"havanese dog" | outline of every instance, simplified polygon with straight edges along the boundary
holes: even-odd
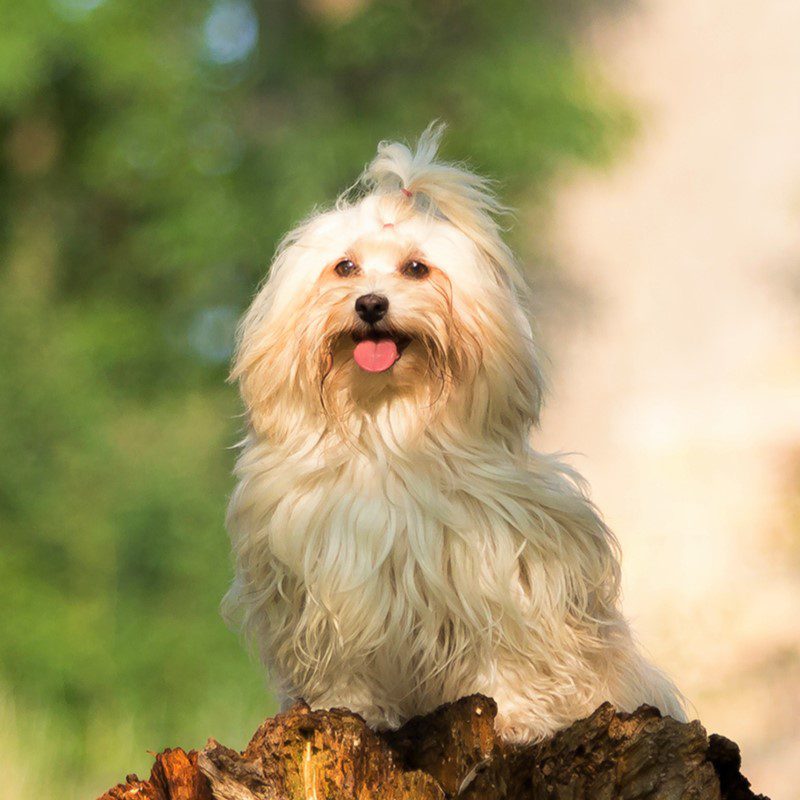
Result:
[[[682,699],[670,681],[640,655],[619,606],[619,571],[616,541],[585,494],[581,478],[557,458],[534,450],[529,439],[539,417],[543,386],[536,344],[524,308],[525,291],[520,269],[500,233],[497,218],[504,211],[485,180],[459,166],[436,160],[440,128],[430,127],[414,148],[384,142],[356,185],[330,210],[315,214],[284,238],[267,278],[241,323],[234,368],[246,409],[247,429],[236,468],[238,483],[230,503],[228,521],[237,573],[224,604],[257,644],[283,704],[302,698],[314,708],[344,706],[358,713],[372,726],[388,729],[464,695],[482,693],[496,699],[499,733],[511,741],[538,740],[592,712],[604,700],[626,711],[646,703],[683,720]]]

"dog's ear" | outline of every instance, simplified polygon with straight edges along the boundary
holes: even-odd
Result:
[[[238,327],[236,349],[230,379],[238,383],[249,422],[256,431],[271,437],[284,438],[303,421],[298,416],[312,411],[302,400],[303,391],[314,377],[318,368],[314,361],[314,355],[303,351],[303,337],[297,337],[298,332],[307,328],[308,321],[298,316],[307,312],[307,302],[298,302],[299,295],[309,290],[309,276],[314,271],[319,255],[308,243],[309,236],[326,216],[315,213],[287,234],[279,245],[265,281],[259,289]]]
[[[277,336],[276,326],[265,311],[269,299],[263,289],[255,299],[239,326],[237,348],[230,379],[238,382],[241,395],[249,422],[259,432],[267,433],[274,427],[279,395],[282,388],[288,384],[290,369],[290,349],[285,346],[285,338]]]
[[[295,247],[293,241],[280,248],[266,280],[239,324],[236,349],[230,380],[238,382],[248,419],[254,430],[272,437],[284,437],[297,420],[292,420],[303,404],[290,402],[293,395],[299,392],[307,360],[292,337],[298,326],[296,316],[298,306],[287,300],[295,290],[286,279],[290,276]]]
[[[485,286],[482,294],[469,297],[462,307],[462,324],[468,332],[468,340],[480,342],[480,359],[473,381],[464,384],[465,408],[473,424],[482,430],[488,425],[499,435],[513,434],[512,438],[538,424],[545,386],[545,381],[540,365],[540,354],[533,335],[531,325],[513,291],[507,286]]]

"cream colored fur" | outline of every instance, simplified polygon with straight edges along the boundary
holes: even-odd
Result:
[[[499,707],[498,729],[511,740],[539,739],[587,714],[605,699],[628,711],[645,702],[683,719],[681,701],[671,682],[641,657],[619,608],[619,571],[615,540],[587,498],[580,477],[556,458],[531,449],[528,437],[538,418],[543,388],[536,349],[522,305],[523,283],[513,256],[501,238],[495,217],[502,210],[484,180],[459,167],[436,161],[439,129],[425,132],[415,150],[385,142],[355,188],[329,211],[312,216],[283,241],[268,277],[242,322],[234,370],[247,410],[248,428],[236,469],[238,484],[230,503],[229,528],[236,560],[236,579],[224,603],[256,643],[283,700],[303,698],[314,707],[348,706],[376,727],[396,727],[411,716],[475,691],[495,697]],[[388,296],[390,312],[381,325],[411,337],[411,343],[388,373],[365,373],[354,363],[352,333],[361,330],[353,301],[368,291]],[[427,280],[412,280],[397,271],[412,256],[431,266]],[[341,279],[332,268],[345,257],[359,264],[362,274]]]

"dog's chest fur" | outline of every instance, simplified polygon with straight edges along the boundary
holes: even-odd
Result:
[[[327,694],[341,696],[340,680],[386,683],[387,690],[417,707],[420,695],[455,697],[463,693],[465,684],[480,686],[493,665],[493,652],[502,640],[501,624],[521,623],[528,602],[522,587],[532,576],[520,574],[519,554],[527,541],[517,526],[531,523],[520,499],[498,487],[498,475],[510,465],[473,461],[382,453],[382,457],[349,451],[289,455],[261,445],[245,453],[240,464],[241,483],[234,501],[233,523],[259,553],[248,561],[259,565],[259,573],[248,576],[256,589],[261,587],[266,657],[285,691],[322,704]]]
[[[252,607],[266,659],[283,692],[318,705],[346,703],[367,715],[390,723],[471,691],[490,691],[499,659],[521,647],[546,676],[561,659],[548,640],[560,640],[568,617],[552,600],[570,589],[561,562],[552,552],[547,525],[558,527],[558,512],[546,507],[547,488],[535,471],[525,470],[506,453],[458,454],[439,450],[360,452],[341,450],[278,451],[263,443],[244,451],[238,470],[242,480],[232,505],[232,522],[241,546],[250,547],[248,581],[261,596]],[[376,697],[390,698],[384,706],[370,708]]]

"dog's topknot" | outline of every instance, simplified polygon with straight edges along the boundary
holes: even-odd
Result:
[[[359,196],[376,195],[382,196],[402,194],[417,210],[442,216],[469,237],[486,255],[500,277],[517,288],[521,288],[519,273],[512,253],[502,238],[498,217],[511,212],[496,197],[490,180],[472,172],[463,165],[438,160],[439,145],[446,126],[435,121],[422,133],[413,149],[403,143],[384,141],[378,145],[377,155],[365,169],[355,187]]]

